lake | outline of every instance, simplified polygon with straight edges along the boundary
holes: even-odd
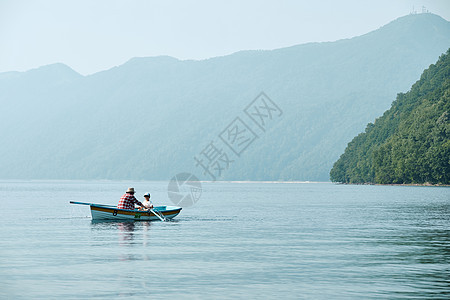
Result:
[[[140,200],[145,192],[150,192],[155,205],[171,204],[167,194],[168,182],[92,181],[0,181],[1,234],[0,263],[0,299],[99,298],[119,298],[136,299],[144,297],[155,299],[170,298],[259,298],[315,299],[408,298],[450,298],[450,187],[339,185],[328,183],[230,183],[224,182],[202,183],[203,194],[195,205],[183,209],[172,222],[92,222],[88,206],[70,205],[71,200],[115,205],[128,187],[134,187]]]

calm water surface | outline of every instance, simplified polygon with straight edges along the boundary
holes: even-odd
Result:
[[[171,222],[91,222],[89,207],[69,205],[69,200],[109,204],[115,204],[128,186],[135,186],[139,197],[150,191],[155,204],[170,204],[167,195],[167,182],[49,181],[0,181],[0,246],[0,299],[93,298],[203,298],[286,298],[290,299],[361,298],[450,298],[450,187],[351,186],[317,183],[203,183],[203,196],[195,206],[185,209]]]

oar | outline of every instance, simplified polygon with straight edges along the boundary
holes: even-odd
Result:
[[[165,218],[162,217],[158,214],[152,209],[149,209],[150,211],[162,221],[165,221]]]
[[[94,203],[90,203],[80,202],[70,201],[70,204],[74,204],[85,205],[90,205]]]
[[[107,207],[111,207],[111,205],[105,205],[101,204],[89,203],[82,202],[70,201],[70,204],[86,205],[92,206],[90,205],[100,206]]]

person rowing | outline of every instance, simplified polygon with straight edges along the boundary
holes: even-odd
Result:
[[[135,192],[134,188],[128,188],[128,189],[124,195],[120,198],[119,203],[117,207],[120,209],[134,210],[135,209],[135,205],[137,205],[141,207],[144,207],[144,205],[134,197]]]

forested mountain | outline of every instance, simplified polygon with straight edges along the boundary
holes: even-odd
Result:
[[[304,44],[270,51],[244,51],[221,57],[198,61],[190,60],[181,61],[170,57],[135,58],[120,66],[88,76],[81,76],[65,65],[56,64],[25,72],[11,72],[0,74],[0,104],[2,116],[0,120],[0,179],[143,179],[166,180],[181,172],[189,172],[204,180],[212,179],[195,159],[204,156],[211,143],[229,157],[227,169],[216,175],[217,179],[234,180],[329,180],[329,171],[351,138],[363,130],[365,125],[388,109],[396,94],[409,88],[425,69],[450,47],[450,22],[430,13],[402,17],[368,34],[334,42]],[[251,144],[237,155],[223,142],[224,132],[237,117],[255,133]],[[266,128],[261,128],[251,120],[244,110],[263,91],[279,108]]]
[[[390,109],[384,113],[382,117],[376,119],[374,124],[369,123],[364,133],[360,134],[349,143],[344,153],[334,165],[330,173],[332,181],[348,183],[394,183],[398,184],[409,183],[419,183],[450,184],[450,48],[446,54],[441,56],[437,63],[429,67],[407,93],[400,93]]]

